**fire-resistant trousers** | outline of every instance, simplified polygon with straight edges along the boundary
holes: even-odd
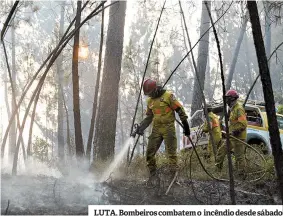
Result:
[[[146,153],[146,157],[147,165],[149,169],[150,173],[154,173],[156,170],[156,161],[155,157],[156,153],[160,147],[163,140],[165,144],[165,148],[169,164],[171,169],[175,169],[176,171],[177,165],[177,156],[176,152],[177,148],[177,142],[175,128],[174,122],[169,124],[167,124],[153,125],[153,127],[151,135],[150,134]]]
[[[220,147],[222,143],[221,140],[222,142],[222,137],[221,133],[218,133],[212,132],[212,137],[214,141],[214,143],[216,146],[216,153],[217,151]],[[207,148],[207,153],[210,157],[213,156],[213,149],[211,140],[209,137],[209,140]]]
[[[235,151],[234,152],[236,163],[236,169],[239,173],[243,173],[244,172],[246,167],[245,152],[245,145],[239,141],[236,140],[232,138],[230,140],[231,146],[231,150]],[[227,150],[226,143],[223,143],[218,150],[216,158],[216,164],[215,164],[218,168],[222,169],[224,159],[227,153]],[[245,141],[244,139],[243,141]]]

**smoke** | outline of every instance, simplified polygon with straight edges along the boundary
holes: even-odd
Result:
[[[8,214],[83,214],[88,214],[88,205],[103,204],[109,204],[111,197],[107,197],[112,192],[105,184],[101,183],[109,177],[112,173],[119,174],[118,166],[121,165],[129,146],[133,143],[133,139],[129,138],[125,143],[120,151],[115,157],[112,163],[104,168],[103,171],[96,174],[90,173],[89,161],[83,160],[69,159],[64,165],[60,164],[60,159],[53,164],[46,162],[44,163],[38,160],[31,158],[24,163],[19,163],[17,176],[11,176],[12,167],[12,163],[6,161],[5,165],[1,167],[1,212],[5,213],[9,199],[10,204],[8,210]]]
[[[80,214],[87,214],[88,209],[88,205],[101,204],[108,204],[108,202],[103,196],[108,189],[100,184],[98,184],[95,176],[89,172],[89,166],[87,162],[83,161],[79,163],[72,161],[63,168],[56,168],[36,160],[29,160],[26,164],[25,168],[20,168],[17,176],[11,176],[12,164],[7,163],[5,167],[1,167],[1,212],[5,213],[8,201],[9,199],[10,202],[8,214]]]

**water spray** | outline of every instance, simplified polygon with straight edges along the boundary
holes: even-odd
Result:
[[[120,151],[115,157],[111,164],[110,164],[108,168],[102,175],[100,182],[103,182],[110,178],[113,172],[121,162],[125,156],[127,152],[129,147],[130,147],[133,142],[134,138],[132,136],[128,138]]]

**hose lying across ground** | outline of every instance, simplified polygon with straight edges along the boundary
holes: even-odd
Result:
[[[231,135],[230,136],[230,137],[242,143],[246,146],[251,149],[259,155],[262,160],[264,164],[264,169],[261,171],[259,171],[264,173],[258,178],[253,180],[247,181],[250,182],[254,182],[258,181],[264,177],[266,173],[266,161],[262,154],[256,149],[250,145],[243,141]],[[193,147],[193,149],[202,168],[208,176],[215,180],[223,182],[229,182],[229,180],[227,179],[221,179],[214,176],[210,173],[208,172],[200,158],[198,153],[196,149],[196,143],[195,145],[189,136],[188,138]],[[190,157],[190,171],[191,169],[191,159],[193,154],[191,154]],[[245,173],[248,174],[250,173]],[[223,133],[225,133],[224,131]],[[186,164],[185,165],[186,167]]]
[[[192,163],[192,159],[193,153],[195,153],[200,164],[202,168],[205,172],[210,178],[219,182],[229,182],[229,179],[224,179],[216,177],[209,172],[204,165],[202,161],[196,148],[197,142],[199,141],[199,137],[197,136],[198,137],[196,142],[195,144],[189,136],[187,137],[192,145],[193,149],[193,152],[189,155],[189,159],[190,165],[188,166],[187,164],[188,160],[188,156],[185,160],[184,164],[177,172],[171,182],[167,190],[166,189],[166,194],[168,194],[181,169],[188,168],[190,169],[189,174],[189,178],[192,185],[193,192],[196,198],[197,198],[194,190],[192,179],[192,166],[191,168]],[[260,180],[265,176],[266,172],[266,161],[262,154],[255,148],[243,141],[231,135],[230,136],[231,138],[236,140],[242,143],[248,148],[249,148],[257,154],[258,154],[263,162],[263,166],[264,168],[262,170],[255,172],[258,173],[264,172],[261,176],[257,178],[252,180],[246,181],[245,182],[249,183],[256,182]],[[236,181],[238,184],[242,183],[242,181]],[[246,171],[246,174],[255,174],[254,172],[252,173],[247,173]],[[178,120],[177,122],[182,126],[183,126]],[[255,164],[259,167],[261,165]],[[222,133],[226,133],[223,130]],[[202,202],[202,201],[198,199],[198,200]],[[128,166],[130,165],[129,163]]]

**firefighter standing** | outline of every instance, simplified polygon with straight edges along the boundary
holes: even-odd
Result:
[[[177,142],[175,128],[175,112],[177,112],[184,127],[184,132],[186,136],[190,136],[190,131],[189,126],[187,120],[188,116],[186,114],[182,105],[178,101],[172,93],[168,91],[157,85],[156,81],[148,79],[143,83],[143,88],[144,94],[148,96],[147,103],[146,117],[140,124],[137,130],[137,134],[142,135],[145,129],[153,122],[153,126],[151,134],[149,137],[148,144],[146,152],[146,157],[147,165],[149,169],[151,177],[156,175],[156,162],[155,155],[161,145],[163,139],[165,143],[165,148],[172,174],[175,174],[177,167]]]
[[[243,107],[237,100],[239,97],[237,91],[233,90],[228,90],[225,96],[227,103],[229,107],[229,113],[228,111],[229,119],[229,133],[233,136],[245,142],[246,141],[247,133],[247,123],[245,111]],[[231,138],[230,141],[232,150],[233,148],[236,161],[236,168],[239,174],[243,174],[245,170],[246,164],[244,152],[245,151],[245,147],[243,143]],[[220,169],[222,169],[223,161],[226,154],[227,153],[225,144],[222,144],[217,153],[216,164],[216,166]]]
[[[212,107],[213,106],[209,105],[207,107],[209,123],[210,125],[211,133],[212,137],[209,138],[209,140],[207,148],[207,157],[210,158],[213,152],[212,144],[216,145],[216,151],[221,145],[222,137],[220,125],[218,116],[212,112]],[[207,122],[208,121],[205,121],[202,132],[207,133],[209,132],[209,126]],[[212,140],[213,138],[213,142]]]

